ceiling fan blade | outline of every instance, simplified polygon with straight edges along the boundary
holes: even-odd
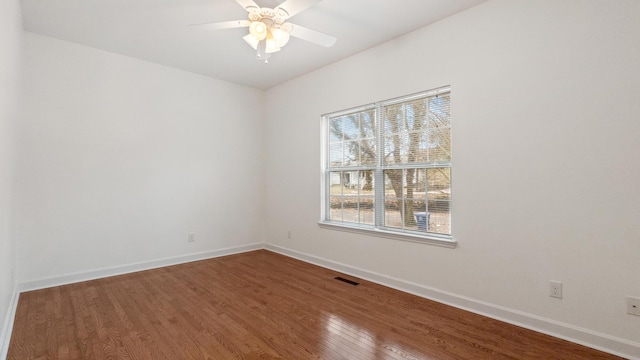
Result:
[[[250,21],[246,20],[237,20],[233,21],[229,21],[209,23],[188,25],[189,27],[195,30],[207,31],[212,30],[228,29],[231,28],[247,27],[250,25]]]
[[[289,34],[294,37],[304,40],[326,47],[332,47],[336,42],[336,37],[294,24],[291,24],[292,28]]]
[[[285,2],[279,5],[276,9],[282,9],[286,11],[289,18],[303,11],[321,1],[322,0],[286,0]]]
[[[249,10],[249,8],[261,8],[252,0],[236,0],[237,3],[247,10]]]

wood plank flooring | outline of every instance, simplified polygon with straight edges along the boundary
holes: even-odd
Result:
[[[611,355],[424,299],[260,249],[252,252],[24,293],[20,295],[8,356],[8,360],[29,359],[389,359],[617,359]],[[337,275],[361,283],[356,286],[334,279]]]

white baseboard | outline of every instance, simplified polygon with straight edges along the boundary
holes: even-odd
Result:
[[[18,302],[19,294],[17,284],[14,289],[7,313],[2,327],[2,331],[0,334],[0,359],[6,359],[8,351],[9,343],[13,327],[14,320]]]
[[[579,344],[629,359],[640,360],[640,343],[608,335],[583,328],[504,307],[484,302],[421,285],[326,259],[271,244],[265,244],[265,249],[290,257],[347,274],[392,288],[495,319]]]
[[[255,243],[251,244],[214,250],[210,251],[177,256],[137,263],[105,268],[83,272],[68,274],[32,281],[22,282],[18,284],[18,292],[22,292],[69,284],[83,281],[87,281],[112,276],[153,269],[168,266],[175,265],[218,257],[262,249],[264,249],[264,243]]]

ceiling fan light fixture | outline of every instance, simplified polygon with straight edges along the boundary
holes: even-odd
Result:
[[[271,34],[277,45],[281,48],[285,46],[288,42],[290,38],[290,37],[289,33],[279,28],[276,28],[272,29]]]
[[[247,35],[243,37],[243,38],[247,44],[253,48],[255,50],[257,50],[258,44],[260,41],[250,34]]]
[[[268,28],[266,24],[261,21],[252,21],[249,28],[250,34],[252,36],[258,41],[263,40],[267,37],[268,32]]]
[[[272,36],[268,36],[266,40],[265,41],[266,45],[265,48],[265,52],[268,54],[280,51],[281,49],[278,45],[276,41]]]

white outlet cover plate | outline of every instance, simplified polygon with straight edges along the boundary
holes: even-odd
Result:
[[[562,291],[562,282],[558,281],[550,281],[549,283],[550,287],[549,292],[550,290],[549,296],[560,299],[562,299],[563,296]]]

